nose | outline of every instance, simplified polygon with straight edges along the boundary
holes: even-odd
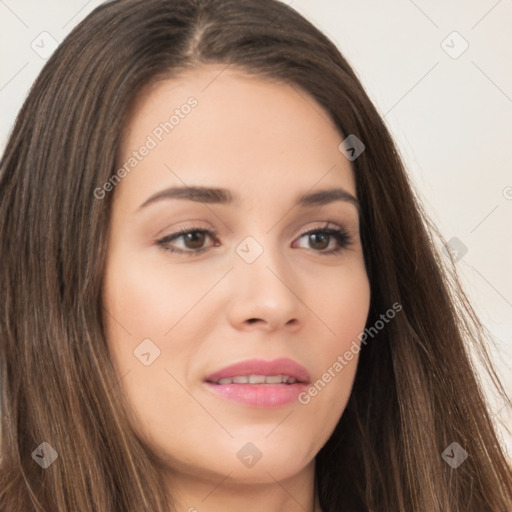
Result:
[[[238,330],[252,330],[261,329],[269,332],[285,328],[289,333],[299,330],[302,320],[301,316],[304,304],[300,296],[300,280],[286,263],[278,248],[272,249],[266,248],[258,258],[250,264],[236,254],[235,266],[231,274],[230,300],[227,313],[231,324]]]

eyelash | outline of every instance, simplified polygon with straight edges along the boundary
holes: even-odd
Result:
[[[156,242],[164,251],[191,256],[197,255],[208,249],[208,247],[194,250],[185,250],[173,248],[166,245],[170,242],[184,235],[197,232],[205,233],[213,240],[217,239],[218,233],[214,231],[197,227],[187,228],[182,228],[171,234],[164,237]],[[344,229],[323,227],[310,230],[301,234],[298,239],[311,234],[322,234],[329,235],[335,239],[340,247],[326,251],[312,251],[324,255],[333,255],[339,253],[352,244],[352,240],[350,234]]]

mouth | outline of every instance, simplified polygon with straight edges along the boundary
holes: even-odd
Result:
[[[204,381],[214,384],[222,385],[229,384],[239,384],[262,385],[267,384],[280,385],[278,384],[288,385],[297,383],[308,384],[311,379],[310,375],[306,368],[290,358],[281,358],[272,361],[268,361],[261,359],[253,359],[244,361],[230,365],[215,372],[206,377]]]
[[[248,406],[260,408],[274,408],[283,406],[296,401],[299,394],[304,391],[311,380],[309,373],[303,366],[288,358],[284,358],[271,361],[254,359],[231,365],[212,374],[204,379],[205,387],[220,398]]]
[[[207,380],[205,381],[214,384],[222,385],[231,384],[244,384],[259,385],[270,384],[274,385],[279,384],[289,385],[297,382],[301,382],[293,377],[286,375],[264,376],[266,375],[251,375],[247,376],[237,376],[225,378],[222,378],[216,381]]]

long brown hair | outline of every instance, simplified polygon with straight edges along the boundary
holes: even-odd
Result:
[[[353,133],[367,146],[364,152],[352,162],[361,209],[360,233],[372,293],[368,326],[397,301],[404,309],[362,349],[351,398],[333,434],[316,457],[316,483],[323,512],[355,511],[416,512],[503,512],[512,510],[511,472],[497,437],[469,351],[474,346],[499,389],[503,392],[487,355],[485,331],[464,295],[452,264],[435,247],[442,238],[423,211],[388,131],[351,67],[330,40],[290,7],[277,0],[113,0],[101,5],[73,30],[48,61],[33,86],[19,114],[4,153],[0,171],[0,336],[2,424],[0,476],[0,509],[5,512],[50,511],[172,511],[172,497],[163,483],[160,463],[131,428],[119,380],[109,356],[101,304],[102,276],[113,191],[100,200],[93,193],[117,171],[117,154],[130,106],[144,86],[205,63],[216,63],[289,84],[308,93],[329,112],[343,138]],[[455,469],[444,461],[441,453],[455,441],[468,452],[468,458]],[[31,455],[44,441],[57,451],[58,459],[44,470]]]

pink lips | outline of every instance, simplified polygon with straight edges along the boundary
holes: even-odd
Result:
[[[208,376],[205,380],[209,382],[216,382],[224,378],[230,378],[236,376],[263,375],[263,376],[284,375],[295,378],[298,382],[306,383],[310,383],[310,376],[308,372],[303,366],[288,358],[283,358],[272,361],[267,361],[260,359],[254,359],[231,365],[220,370]]]
[[[272,361],[257,359],[249,360],[226,367],[208,376],[205,380],[205,386],[211,391],[227,399],[254,407],[267,408],[280,407],[297,400],[298,395],[306,389],[311,379],[309,373],[303,366],[288,358],[283,358]],[[220,379],[230,378],[238,376],[251,376],[249,375],[272,376],[282,375],[294,378],[297,382],[290,384],[281,383],[277,384],[251,384],[239,383],[217,384]]]

